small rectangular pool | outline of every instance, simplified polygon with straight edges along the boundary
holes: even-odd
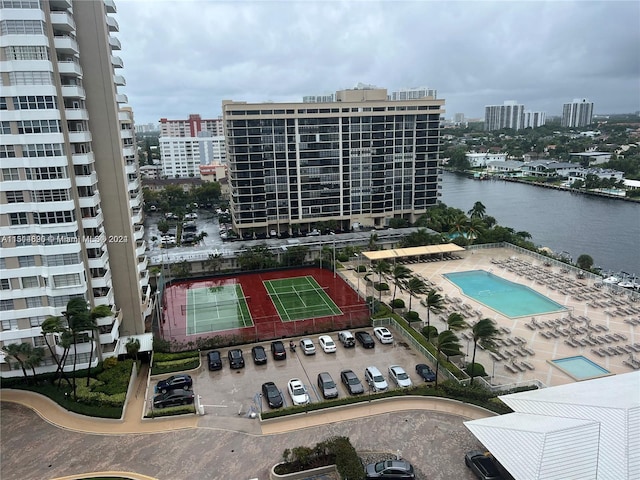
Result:
[[[562,305],[526,286],[509,281],[484,270],[471,270],[473,271],[458,272],[443,274],[445,278],[455,284],[465,295],[510,318],[534,315],[538,315],[567,310]]]
[[[552,364],[575,380],[579,381],[591,379],[609,375],[612,373],[589,359],[581,355],[554,360],[550,360],[551,365]]]

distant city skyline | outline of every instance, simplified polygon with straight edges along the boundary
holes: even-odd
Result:
[[[257,102],[299,102],[304,96],[333,94],[338,90],[354,87],[360,82],[392,90],[425,86],[437,90],[438,98],[445,99],[446,118],[462,112],[466,118],[483,118],[485,105],[495,105],[514,98],[531,110],[546,112],[547,118],[562,115],[563,105],[575,98],[589,98],[594,104],[594,114],[631,113],[640,110],[638,79],[640,75],[640,2],[614,1],[564,2],[399,2],[381,1],[353,2],[277,2],[241,1],[230,3],[205,0],[172,2],[132,0],[117,3],[121,40],[130,47],[122,55],[127,73],[126,92],[138,123],[155,123],[161,118],[184,118],[194,112],[211,119],[221,115],[222,100]]]

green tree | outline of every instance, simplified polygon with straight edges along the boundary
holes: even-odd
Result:
[[[426,296],[422,302],[427,309],[427,327],[430,327],[430,312],[432,311],[435,313],[442,311],[444,307],[444,302],[443,298],[437,291],[432,289],[428,291]]]
[[[20,366],[23,372],[25,380],[27,380],[28,376],[26,371],[27,361],[32,349],[32,345],[27,343],[15,344],[17,343],[13,343],[2,346],[1,348],[7,355],[15,360]]]
[[[126,350],[128,355],[134,357],[134,358],[137,363],[138,358],[138,354],[140,349],[140,343],[139,339],[131,337],[130,337],[125,345]]]
[[[396,264],[391,271],[391,275],[393,279],[394,283],[394,290],[393,292],[392,305],[395,300],[397,291],[398,284],[402,282],[406,279],[410,277],[412,273],[411,269],[402,264]]]
[[[177,278],[181,278],[188,277],[191,272],[191,265],[188,261],[184,260],[183,261],[176,263],[170,265],[170,272],[172,277]]]
[[[378,282],[379,286],[382,282],[383,275],[388,274],[391,270],[391,266],[387,261],[381,260],[376,263],[373,267],[373,271],[378,274]],[[380,288],[379,293],[379,297],[378,301],[381,302],[382,291]]]
[[[437,353],[436,356],[435,379],[435,388],[437,388],[438,382],[438,375],[440,358],[442,354],[446,355],[447,357],[451,355],[456,355],[460,353],[461,346],[458,338],[454,332],[450,330],[444,330],[438,335],[431,338],[430,340],[436,349]]]
[[[408,308],[411,312],[412,301],[413,297],[427,293],[428,289],[427,285],[423,280],[419,278],[414,276],[409,279],[406,285],[406,287],[409,293],[409,303]]]
[[[40,347],[32,347],[30,352],[28,354],[25,363],[27,367],[31,368],[33,374],[34,380],[36,376],[35,368],[39,366],[44,358],[45,354],[44,348]]]
[[[582,269],[585,270],[590,270],[594,263],[593,259],[590,255],[586,254],[582,254],[578,257],[577,262],[577,266]]]
[[[84,298],[73,298],[67,303],[66,310],[63,314],[65,317],[73,339],[74,356],[73,361],[73,369],[72,384],[74,400],[77,400],[76,382],[76,378],[75,374],[77,365],[77,345],[79,341],[79,336],[82,332],[93,329],[95,324],[95,320],[91,318],[88,304]]]
[[[473,349],[471,367],[472,371],[470,373],[472,384],[475,372],[475,362],[477,346],[480,341],[483,346],[490,349],[495,346],[495,340],[501,335],[494,321],[488,318],[483,318],[473,325],[471,329],[473,344]]]
[[[374,251],[378,249],[378,247],[377,243],[379,239],[377,234],[375,233],[371,233],[367,247],[369,251]]]
[[[208,254],[208,259],[204,261],[204,266],[207,271],[214,273],[220,270],[221,265],[222,261],[222,254],[218,253]]]
[[[459,331],[468,328],[468,324],[465,322],[464,318],[461,314],[457,312],[452,312],[447,318],[446,323],[447,321],[448,330],[455,331]]]
[[[90,383],[91,371],[91,364],[93,360],[94,348],[95,344],[100,345],[97,319],[113,316],[113,313],[108,305],[99,305],[90,310],[90,320],[88,323],[91,333],[91,344],[86,385],[88,387]],[[98,332],[98,342],[95,342],[96,332]],[[100,357],[101,353],[99,352],[98,356]]]
[[[293,246],[289,246],[282,256],[281,262],[282,266],[301,266],[305,264],[307,256],[309,251],[309,247],[304,245],[295,245]]]
[[[65,373],[62,367],[62,356],[58,357],[54,350],[52,345],[49,341],[49,335],[61,335],[66,330],[65,323],[66,323],[63,317],[58,317],[52,316],[45,319],[42,324],[41,327],[43,338],[51,356],[57,364],[56,375],[60,374],[65,379],[69,386],[71,386],[71,382]],[[55,376],[53,381],[55,382]]]
[[[158,230],[164,235],[165,234],[169,231],[170,227],[168,221],[163,219],[164,220],[160,220],[157,225]]]
[[[277,266],[277,260],[275,256],[271,251],[267,245],[263,243],[252,247],[247,248],[244,252],[239,255],[237,259],[240,266],[241,270],[260,270],[270,268]]]
[[[475,202],[472,208],[468,211],[468,215],[473,219],[474,218],[484,219],[486,212],[486,208],[480,201],[476,201],[478,202]]]

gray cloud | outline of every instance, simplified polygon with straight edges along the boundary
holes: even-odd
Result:
[[[124,89],[140,123],[156,121],[161,117],[182,118],[193,112],[210,118],[219,115],[221,100],[256,101],[299,101],[303,95],[328,93],[363,82],[391,89],[416,86],[434,87],[445,100],[448,115],[458,111],[472,117],[482,117],[484,105],[516,99],[530,109],[546,111],[548,115],[560,114],[562,103],[578,97],[590,97],[598,113],[632,112],[640,109],[640,3],[600,1],[507,2],[357,1],[344,2],[282,1],[155,1],[127,0],[116,3],[127,85]]]

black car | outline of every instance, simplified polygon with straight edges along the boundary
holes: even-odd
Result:
[[[417,364],[415,368],[416,373],[427,382],[435,382],[436,378],[435,372],[431,368],[425,364]]]
[[[222,362],[221,355],[219,351],[210,351],[207,355],[208,365],[209,371],[213,371],[222,369]]]
[[[363,385],[357,376],[351,369],[341,371],[341,380],[351,395],[355,395],[364,393],[364,389]]]
[[[156,387],[156,392],[165,393],[172,390],[177,390],[182,389],[187,390],[192,387],[193,383],[191,376],[184,374],[174,375],[164,380],[159,381]]]
[[[270,408],[279,408],[283,406],[283,399],[281,394],[279,390],[276,385],[272,382],[267,382],[262,385],[262,394],[268,404]]]
[[[274,359],[277,360],[282,360],[286,359],[287,354],[283,342],[278,340],[271,343],[271,351]]]
[[[355,333],[355,335],[356,339],[360,342],[363,348],[375,348],[375,343],[373,339],[370,334],[365,331],[359,331]]]
[[[194,394],[192,391],[182,390],[172,390],[155,396],[153,400],[153,408],[162,408],[179,405],[193,404],[194,400]]]
[[[366,479],[392,479],[396,480],[411,479],[415,479],[415,475],[413,467],[409,462],[402,460],[387,460],[385,461],[369,464],[365,467]]]
[[[265,364],[267,363],[267,356],[264,347],[260,346],[253,346],[251,352],[252,350],[252,356],[253,360],[256,365]]]
[[[325,399],[337,398],[339,393],[336,385],[331,376],[328,372],[321,372],[317,377],[317,383],[320,391]]]
[[[467,452],[465,456],[465,463],[480,480],[501,480],[503,479],[497,466],[492,457],[484,452],[476,450]]]
[[[228,357],[230,368],[235,369],[239,369],[244,368],[245,365],[243,355],[241,349],[231,349],[228,353]]]

